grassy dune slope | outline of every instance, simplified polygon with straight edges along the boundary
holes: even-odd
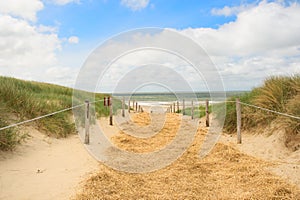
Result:
[[[72,99],[73,89],[56,85],[36,82],[19,80],[14,78],[0,77],[0,127],[3,127],[13,123],[33,118],[67,108],[72,107]],[[67,135],[75,133],[75,126],[71,116],[72,116],[72,111],[67,111],[42,119],[29,123],[33,126],[48,135],[56,137],[66,137]],[[18,128],[12,128],[0,131],[0,150],[10,150],[25,136],[19,133]],[[107,115],[107,110],[103,108],[103,106],[100,101],[96,110],[103,115]],[[104,95],[102,94],[96,94],[96,99],[102,99]]]
[[[296,75],[290,76],[275,76],[267,78],[262,86],[253,89],[250,93],[246,93],[240,96],[239,97],[242,102],[248,103],[272,110],[284,113],[287,113],[294,116],[300,116],[300,74]],[[286,130],[286,145],[296,150],[300,147],[296,145],[295,140],[298,140],[300,136],[300,122],[299,120],[279,115],[246,106],[242,106],[242,129],[247,130],[260,126],[266,126],[277,125],[273,128],[281,128]],[[227,103],[227,113],[224,127],[227,132],[236,132],[236,116],[235,103]],[[234,97],[228,100],[234,101],[236,97]]]

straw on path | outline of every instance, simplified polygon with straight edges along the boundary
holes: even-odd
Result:
[[[140,174],[134,174],[117,171],[103,165],[101,165],[98,173],[90,178],[85,182],[84,189],[74,198],[78,200],[89,199],[300,199],[300,190],[294,185],[288,184],[281,178],[270,173],[266,168],[273,164],[247,155],[228,145],[221,143],[217,144],[209,155],[203,159],[199,159],[198,153],[207,131],[207,127],[199,126],[194,142],[180,158],[167,167],[150,173]],[[176,124],[180,124],[180,118],[178,114],[168,114],[165,124],[161,132],[147,140],[137,141],[140,140],[121,132],[111,139],[118,146],[123,149],[135,152],[149,152],[163,147],[166,143],[170,142],[176,133]],[[147,124],[149,122],[146,114],[136,114],[134,120],[141,125],[143,120]]]

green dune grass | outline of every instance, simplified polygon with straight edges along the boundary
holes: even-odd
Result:
[[[61,86],[51,84],[19,80],[19,79],[4,77],[0,77],[0,128],[14,123],[44,115],[50,113],[67,108],[72,107],[72,99],[73,89]],[[72,116],[72,111],[70,110],[32,122],[28,125],[33,126],[42,132],[50,136],[57,137],[55,138],[65,137],[76,132]],[[13,149],[14,146],[21,141],[24,136],[19,133],[18,128],[12,128],[0,131],[0,149],[5,150]],[[108,110],[103,106],[103,102],[98,102],[96,105],[97,116],[108,116]],[[95,100],[103,99],[104,94],[95,94]],[[120,104],[117,100],[118,105]]]

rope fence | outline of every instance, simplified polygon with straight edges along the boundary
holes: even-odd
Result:
[[[89,132],[90,104],[104,101],[104,106],[109,107],[109,125],[113,125],[113,99],[110,97],[103,97],[105,98],[91,102],[86,99],[85,103],[74,106],[67,108],[51,113],[47,114],[31,119],[20,122],[3,127],[0,128],[0,131],[21,125],[34,121],[54,115],[74,109],[80,107],[85,106],[85,144],[89,144]],[[290,114],[280,112],[272,110],[255,105],[250,104],[243,102],[241,102],[237,97],[236,101],[223,101],[219,103],[236,103],[237,127],[237,143],[240,144],[242,143],[241,128],[241,105],[247,106],[262,110],[283,116],[295,119],[300,120],[300,116],[294,116]],[[179,112],[179,101],[175,102],[172,102],[166,112],[174,113]],[[205,110],[206,126],[209,127],[209,100],[205,100]],[[133,111],[139,112],[143,112],[143,108],[138,104],[138,102],[133,100],[132,105]],[[122,103],[122,116],[125,117],[125,98],[123,97],[121,101]],[[194,104],[192,100],[191,105],[192,105],[191,110],[191,119],[194,119]],[[182,114],[185,115],[185,101],[183,98],[182,103]],[[130,100],[128,100],[128,113],[130,113],[131,106]]]
[[[63,109],[52,113],[47,114],[31,119],[20,122],[3,127],[0,128],[0,131],[14,127],[34,121],[54,115],[74,109],[80,107],[85,106],[85,135],[84,142],[87,146],[90,142],[90,105],[99,102],[104,102],[104,106],[109,108],[110,113],[109,114],[109,124],[113,126],[113,101],[111,97],[104,97],[104,99],[98,100],[91,102],[87,100],[82,104]],[[241,124],[241,105],[247,106],[273,113],[287,117],[295,119],[300,120],[300,117],[291,115],[286,113],[283,113],[265,108],[258,106],[242,102],[237,98],[236,101],[223,101],[219,103],[236,103],[237,128],[237,143],[240,144],[242,143]],[[136,112],[143,112],[143,108],[139,105],[138,107],[138,102],[133,100],[132,103],[133,103],[131,108],[131,103],[129,98],[128,103],[128,112],[129,114],[131,109]],[[175,102],[172,102],[168,108],[167,107],[167,112],[174,113],[179,112],[179,101]],[[206,126],[209,127],[209,100],[206,100],[205,103]],[[121,101],[122,103],[122,117],[125,117],[125,98],[123,97]],[[192,100],[191,105],[191,119],[194,120],[194,104]],[[185,100],[183,100],[182,110],[182,114],[185,115]],[[176,110],[177,107],[177,112]]]

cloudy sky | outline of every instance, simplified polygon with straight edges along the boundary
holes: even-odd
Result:
[[[168,1],[162,0],[9,0],[0,0],[0,75],[65,85],[73,86],[79,71],[91,52],[110,37],[131,29],[147,27],[156,27],[174,30],[191,38],[203,48],[217,67],[223,79],[225,90],[239,90],[250,89],[261,84],[264,79],[271,75],[288,75],[300,72],[300,2],[293,0],[286,1],[282,0],[275,1],[225,0],[204,1],[194,0],[187,1],[177,0]],[[185,73],[188,69],[177,67],[179,73]],[[165,66],[171,64],[163,59],[160,64]],[[197,85],[197,80],[193,77],[192,84]],[[102,89],[109,92],[109,83],[107,88]],[[127,56],[134,59],[138,56]],[[196,85],[195,89],[201,90]],[[157,59],[161,58],[157,54]]]

